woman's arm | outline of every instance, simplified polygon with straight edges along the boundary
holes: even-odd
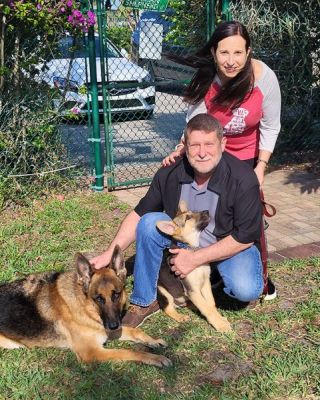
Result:
[[[269,162],[270,156],[271,158],[272,153],[266,150],[260,150],[259,153],[257,164],[254,170],[257,176],[260,186],[262,186],[264,179],[265,172],[267,168]]]
[[[278,80],[274,72],[269,67],[264,64],[264,68],[267,68],[266,73],[259,83],[259,87],[262,92],[264,97],[262,107],[262,113],[263,115],[260,121],[260,128],[259,153],[257,166],[254,168],[261,186],[264,179],[264,174],[268,163],[275,146],[281,127],[280,119],[281,113],[281,95]]]
[[[175,159],[179,157],[182,157],[185,153],[185,151],[184,138],[182,137],[179,143],[175,146],[175,150],[166,157],[164,158],[161,165],[165,167],[170,165],[176,161]]]

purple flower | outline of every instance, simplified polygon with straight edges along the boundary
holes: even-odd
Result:
[[[82,14],[81,11],[74,9],[72,11],[73,16],[77,18],[81,18]]]
[[[80,109],[77,107],[75,106],[70,110],[72,114],[77,115],[80,113]]]
[[[96,21],[96,17],[94,12],[90,11],[88,11],[87,15],[88,17],[87,22],[89,26],[91,26],[95,25]]]
[[[72,7],[73,3],[73,1],[72,0],[68,0],[66,4],[68,7]]]
[[[64,13],[65,12],[65,8],[63,7],[61,7],[60,10],[61,13]]]
[[[36,7],[38,10],[41,10],[42,8],[41,4],[38,3]]]

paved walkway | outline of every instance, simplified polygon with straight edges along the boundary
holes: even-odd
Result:
[[[286,258],[302,258],[315,255],[320,255],[320,179],[312,174],[303,171],[277,170],[266,175],[264,186],[265,200],[275,206],[277,210],[277,214],[273,217],[267,219],[269,226],[267,231],[268,247],[271,260],[280,261]],[[119,199],[133,207],[137,204],[139,200],[146,192],[148,187],[121,190],[113,192]]]

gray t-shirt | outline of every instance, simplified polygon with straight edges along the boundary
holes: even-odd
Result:
[[[199,246],[203,248],[211,245],[217,241],[216,237],[213,233],[215,226],[215,215],[219,196],[215,193],[207,189],[207,184],[199,188],[195,181],[191,183],[183,184],[180,197],[180,201],[183,200],[186,202],[188,210],[196,212],[207,210],[209,211],[210,219],[208,226],[201,232],[200,237]]]

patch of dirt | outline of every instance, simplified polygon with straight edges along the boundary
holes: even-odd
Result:
[[[241,376],[246,376],[250,374],[254,371],[254,366],[253,362],[249,361],[245,361],[240,359],[231,353],[219,351],[212,351],[214,352],[209,352],[208,357],[209,361],[212,361],[215,365],[212,371],[203,375],[199,375],[196,380],[201,383],[209,383],[215,386],[219,386],[223,385],[227,381],[237,380]],[[227,358],[227,362],[221,362],[221,360]]]
[[[241,338],[245,340],[249,340],[252,338],[254,331],[254,329],[253,322],[249,320],[245,319],[236,322],[234,329]]]

